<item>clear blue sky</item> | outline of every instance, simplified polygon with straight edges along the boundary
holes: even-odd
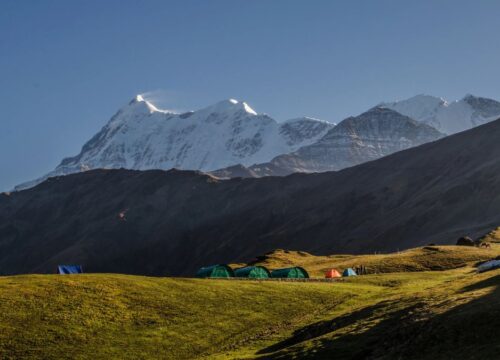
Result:
[[[453,100],[470,93],[500,99],[500,37],[498,28],[500,1],[412,1],[254,0],[250,1],[228,0],[169,1],[139,0],[1,0],[0,7],[0,190],[6,190],[16,184],[39,176],[54,168],[63,157],[78,153],[83,143],[102,127],[120,106],[136,94],[151,91],[158,106],[176,109],[195,109],[229,97],[246,100],[256,111],[267,113],[279,120],[306,115],[337,122],[349,115],[357,114],[381,101],[405,98],[420,93],[427,93]]]

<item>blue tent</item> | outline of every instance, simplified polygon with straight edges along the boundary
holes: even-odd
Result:
[[[346,268],[343,272],[342,276],[344,277],[353,276],[357,276],[356,272],[351,268]]]
[[[58,265],[58,274],[76,274],[83,273],[82,268],[82,266],[78,265]]]

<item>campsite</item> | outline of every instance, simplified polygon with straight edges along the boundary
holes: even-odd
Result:
[[[500,305],[498,290],[500,269],[477,273],[479,264],[500,255],[500,245],[492,242],[492,249],[461,246],[422,247],[392,254],[315,256],[301,251],[278,250],[259,257],[252,265],[231,264],[236,270],[223,266],[207,268],[205,274],[239,274],[252,281],[229,281],[223,278],[173,278],[136,276],[113,274],[27,275],[0,277],[0,358],[42,358],[53,359],[83,357],[132,359],[143,358],[198,359],[274,359],[303,358],[356,359],[367,356],[378,358],[432,359],[454,355],[458,343],[465,359],[474,357],[493,358],[499,352],[486,344],[499,325]],[[292,272],[291,263],[307,271],[311,282],[273,281],[264,269],[287,269],[281,276]],[[344,269],[354,268],[361,263],[374,270],[372,274],[344,277],[332,282],[318,282],[313,279],[325,279],[332,268]],[[425,357],[420,356],[418,348],[427,348]],[[473,333],[474,341],[466,341]]]
[[[500,45],[499,36],[500,0],[341,1],[311,0],[0,0],[0,360],[500,360]]]

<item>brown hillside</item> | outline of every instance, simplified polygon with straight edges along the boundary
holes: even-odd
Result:
[[[389,252],[432,243],[454,244],[458,237],[466,235],[477,237],[498,226],[500,217],[500,120],[371,162],[337,172],[256,179],[219,180],[196,172],[99,170],[51,179],[30,190],[0,196],[0,273],[52,272],[57,263],[81,263],[90,271],[98,271],[151,274],[191,275],[204,264],[234,261],[243,262],[277,248],[299,249],[317,254]]]

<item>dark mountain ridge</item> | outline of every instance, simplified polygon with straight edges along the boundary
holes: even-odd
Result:
[[[275,248],[286,248],[326,254],[345,252],[364,253],[402,249],[433,242],[453,244],[458,236],[481,234],[500,224],[500,119],[488,124],[370,162],[336,172],[316,174],[296,174],[285,177],[221,180],[205,174],[189,171],[166,171],[96,170],[50,179],[32,189],[0,196],[0,273],[51,272],[58,263],[80,263],[89,271],[130,273],[154,275],[192,275],[199,266],[218,262],[245,261]]]

